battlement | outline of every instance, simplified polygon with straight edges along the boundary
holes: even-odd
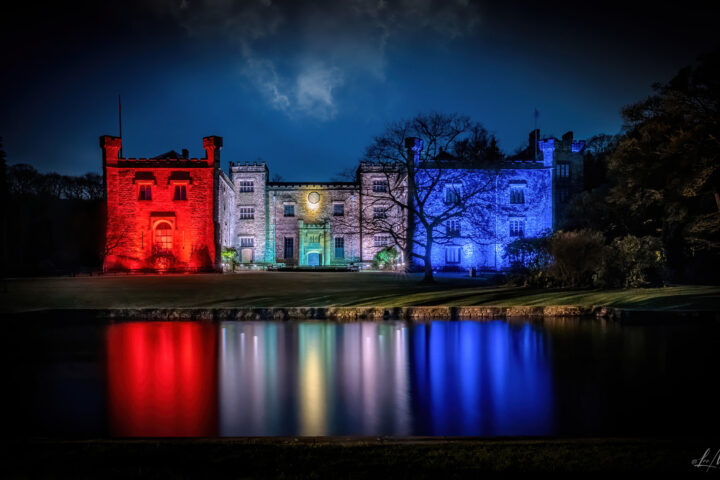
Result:
[[[135,157],[127,158],[118,156],[122,146],[122,138],[108,135],[104,135],[100,137],[100,145],[103,151],[103,161],[106,166],[111,166],[122,164],[126,167],[132,165],[139,167],[198,167],[215,165],[219,165],[220,158],[218,153],[222,147],[223,141],[222,137],[214,136],[203,137],[203,146],[207,154],[206,158],[187,158],[187,150],[183,149],[182,155],[172,151],[159,156],[150,158],[144,157]]]
[[[230,173],[251,172],[267,172],[268,170],[267,164],[263,161],[258,162],[246,162],[242,163],[238,162],[230,162]]]

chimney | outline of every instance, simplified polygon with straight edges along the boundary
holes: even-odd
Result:
[[[568,131],[562,136],[562,140],[564,144],[571,145],[573,141],[573,133],[572,131]]]
[[[529,153],[533,155],[533,160],[537,160],[538,156],[538,142],[540,139],[540,129],[535,129],[529,133],[529,142],[528,146],[529,150]]]
[[[210,165],[215,165],[220,166],[220,151],[223,145],[223,138],[218,136],[208,136],[203,138],[203,147],[206,152],[206,156],[207,160]]]
[[[413,158],[413,164],[418,164],[420,152],[423,147],[423,143],[422,139],[415,137],[407,137],[405,140],[405,145],[407,152],[408,158]]]
[[[189,150],[185,148],[183,148],[182,151],[182,158],[186,160],[189,158]]]

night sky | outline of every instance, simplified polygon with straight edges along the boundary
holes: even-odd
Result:
[[[577,139],[600,133],[616,133],[621,129],[620,107],[649,95],[653,82],[664,81],[718,43],[714,14],[687,1],[670,8],[659,2],[647,6],[612,3],[503,2],[435,1],[314,1],[147,0],[142,2],[24,3],[24,11],[0,12],[3,68],[0,77],[0,132],[9,163],[28,163],[43,171],[77,174],[100,170],[99,134],[118,134],[117,95],[122,94],[124,155],[129,157],[152,156],[188,147],[192,156],[204,156],[201,137],[212,134],[224,136],[223,163],[262,159],[287,180],[325,180],[358,161],[366,145],[390,122],[433,110],[468,114],[498,136],[501,148],[510,153],[527,141],[535,107],[540,111],[538,126],[546,136],[573,130]]]

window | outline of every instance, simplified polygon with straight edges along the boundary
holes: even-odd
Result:
[[[174,190],[174,195],[173,199],[176,200],[187,200],[187,192],[186,185],[175,185]]]
[[[344,216],[344,204],[340,203],[334,203],[333,206],[333,215],[336,216]]]
[[[461,247],[457,246],[451,246],[445,248],[445,260],[446,264],[459,264],[461,256]]]
[[[239,182],[239,192],[241,193],[254,192],[254,181],[250,180],[243,180]]]
[[[335,240],[335,258],[339,258],[340,259],[344,258],[344,237],[336,237]]]
[[[142,201],[148,201],[152,199],[152,193],[151,186],[149,185],[140,185],[139,190],[139,197],[138,199]]]
[[[451,219],[447,221],[446,228],[446,232],[447,236],[454,237],[460,236],[460,219]]]
[[[295,215],[294,206],[296,205],[292,204],[285,204],[284,207],[284,216],[287,217],[294,217]]]
[[[254,237],[248,236],[243,236],[245,237],[240,237],[240,247],[254,247]]]
[[[285,237],[284,240],[284,258],[287,259],[292,259],[294,255],[294,238],[292,237]]]
[[[510,219],[510,236],[515,237],[524,237],[524,231],[525,221],[522,219]]]
[[[373,192],[380,192],[380,193],[389,191],[388,190],[388,182],[385,180],[373,180],[372,188]]]
[[[308,243],[315,244],[319,244],[320,242],[320,235],[318,234],[311,234],[307,236],[308,242]]]
[[[155,227],[153,243],[156,250],[162,252],[167,252],[172,250],[172,228],[170,224],[166,222],[161,222]]]
[[[374,238],[374,246],[377,247],[384,247],[390,244],[390,239],[389,235],[375,235]]]
[[[510,187],[510,204],[524,204],[525,202],[524,192],[524,188],[520,187]]]
[[[387,218],[387,212],[388,208],[386,207],[373,207],[373,218],[376,219],[383,219]]]
[[[445,186],[444,191],[444,202],[447,204],[452,204],[460,202],[460,196],[461,186],[459,185],[451,184]]]
[[[566,179],[570,178],[570,165],[567,163],[558,163],[556,166],[556,173],[558,178]]]
[[[254,219],[254,207],[240,207],[239,210],[239,219]]]

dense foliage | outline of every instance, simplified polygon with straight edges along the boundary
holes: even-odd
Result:
[[[399,253],[394,246],[390,246],[384,248],[377,253],[374,257],[372,261],[372,268],[379,270],[393,270],[397,268],[397,262],[399,257]]]

